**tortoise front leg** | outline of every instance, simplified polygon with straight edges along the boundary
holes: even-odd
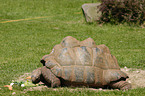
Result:
[[[32,82],[35,84],[40,82],[42,78],[41,69],[41,67],[36,69],[32,72],[31,76]]]
[[[112,82],[110,85],[111,89],[112,88],[123,90],[126,90],[131,89],[132,85],[131,87],[131,84],[126,81],[120,81],[116,82]]]
[[[56,87],[60,86],[60,82],[59,78],[58,78],[50,71],[51,70],[45,67],[47,66],[43,66],[41,70],[43,77],[47,83],[51,83],[51,87]]]

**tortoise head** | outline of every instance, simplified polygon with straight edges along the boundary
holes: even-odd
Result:
[[[48,55],[44,55],[40,61],[43,65],[44,66],[45,66],[45,62],[46,62],[48,57],[50,56]]]
[[[45,65],[45,61],[41,59],[40,61],[43,65],[44,67]]]

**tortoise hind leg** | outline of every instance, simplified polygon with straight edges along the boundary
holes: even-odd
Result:
[[[110,87],[115,89],[126,90],[131,89],[131,84],[126,81],[119,81],[117,82],[113,82],[109,85]]]
[[[44,78],[46,82],[51,84],[51,87],[56,87],[60,86],[60,80],[50,71],[51,70],[45,67],[47,66],[43,66],[41,71],[42,71],[43,78]]]

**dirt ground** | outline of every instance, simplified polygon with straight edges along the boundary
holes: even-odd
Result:
[[[139,87],[142,88],[140,87],[145,87],[145,70],[138,69],[134,69],[128,68],[124,67],[126,68],[122,68],[121,70],[126,73],[128,74],[129,78],[128,77],[127,81],[132,84],[132,88],[134,89]]]
[[[122,71],[128,74],[129,78],[128,77],[127,81],[132,84],[132,89],[145,87],[145,70],[138,69],[134,69],[125,67],[120,69],[122,70]],[[32,87],[28,89],[25,89],[24,92],[29,91],[38,90],[42,91],[41,90],[47,89],[51,89],[47,87],[43,85],[42,86]],[[20,76],[18,80],[20,81],[24,81],[27,79],[24,79],[28,76],[31,76],[31,73],[25,73],[24,75]],[[111,91],[113,90],[99,88],[99,89],[90,88],[86,88],[85,89],[89,90],[93,90],[97,91],[95,90],[100,91]],[[73,89],[75,88],[69,88],[70,91],[75,90],[81,90],[84,88],[79,88]],[[52,90],[56,91],[56,90],[60,89],[64,89],[62,88],[52,88]],[[42,84],[41,82],[40,84]]]

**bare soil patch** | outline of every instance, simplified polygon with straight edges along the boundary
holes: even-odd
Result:
[[[124,67],[125,68],[121,68],[122,71],[128,74],[129,78],[128,77],[127,81],[132,84],[132,89],[141,88],[145,87],[145,70],[137,69],[128,68]],[[51,89],[55,91],[62,89],[64,88],[48,88],[47,86],[43,85],[43,84],[42,82],[38,83],[42,86],[32,87],[24,90],[24,92],[37,90],[41,91],[44,90]],[[68,88],[69,91],[81,90],[85,89],[87,90],[102,91],[111,91],[113,90],[98,88],[100,89],[88,88],[74,88],[76,89],[72,88]],[[18,80],[25,81],[27,80],[26,77],[31,76],[31,73],[25,73],[25,74],[19,77]]]
[[[128,77],[127,81],[132,84],[132,88],[134,89],[137,88],[141,88],[145,87],[145,70],[138,69],[126,68],[127,67],[121,69],[121,70],[126,73],[128,74],[129,78]]]

